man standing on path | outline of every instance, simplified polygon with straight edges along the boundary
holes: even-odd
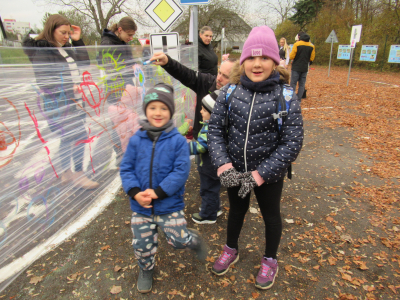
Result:
[[[301,101],[305,88],[305,84],[309,66],[313,61],[315,57],[315,46],[310,42],[310,36],[305,33],[299,33],[299,41],[294,44],[292,50],[290,54],[290,60],[292,60],[291,77],[290,84],[293,89],[296,90],[297,81],[299,82],[299,86],[297,94],[298,97]]]
[[[200,111],[202,107],[202,98],[216,90],[218,90],[229,83],[229,78],[235,59],[229,59],[223,62],[221,65],[217,75],[208,74],[195,71],[188,68],[164,53],[160,52],[155,54],[150,60],[154,62],[155,65],[160,65],[173,77],[182,83],[182,84],[191,89],[197,94],[197,98],[193,130],[193,137],[196,138],[202,126],[200,122],[202,118]]]

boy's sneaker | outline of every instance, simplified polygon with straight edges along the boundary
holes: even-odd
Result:
[[[223,249],[223,252],[214,264],[212,268],[212,272],[215,274],[220,276],[224,274],[229,270],[230,266],[234,264],[238,261],[239,257],[239,255],[236,249],[232,249],[225,245]]]
[[[261,261],[261,264],[260,269],[256,278],[256,281],[255,286],[260,289],[268,289],[272,287],[273,285],[278,272],[278,264],[276,259],[269,258],[269,259],[263,257]]]
[[[144,270],[140,268],[137,283],[137,290],[141,293],[146,293],[150,292],[152,288],[153,276],[154,268],[150,270]]]
[[[217,217],[221,216],[223,213],[222,209],[220,209],[219,211],[218,209],[217,216]],[[201,211],[201,205],[199,208],[199,211]]]
[[[212,224],[216,223],[216,220],[210,220],[204,219],[198,214],[200,213],[195,213],[192,215],[192,219],[195,223],[200,224]]]
[[[195,251],[196,255],[198,260],[203,261],[205,261],[207,257],[208,252],[208,248],[206,243],[201,236],[199,232],[199,231],[196,230],[191,228],[190,229],[188,228],[192,235],[195,240],[194,245],[193,249],[192,247],[191,249]]]

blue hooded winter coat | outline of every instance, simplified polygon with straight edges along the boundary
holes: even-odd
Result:
[[[153,208],[144,208],[134,199],[130,198],[131,211],[150,216],[151,214],[161,215],[175,212],[184,209],[184,204],[183,197],[185,188],[185,184],[190,171],[190,159],[188,146],[185,138],[175,128],[169,132],[162,132],[157,141],[153,142],[148,136],[146,130],[139,130],[135,135],[131,137],[125,154],[120,165],[120,174],[124,191],[127,193],[134,188],[140,188],[141,192],[149,188],[156,190],[159,186],[164,191],[167,197],[163,199],[154,199],[152,203]],[[150,175],[152,180],[150,181]]]

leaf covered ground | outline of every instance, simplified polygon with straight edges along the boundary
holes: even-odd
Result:
[[[131,246],[130,213],[127,197],[120,191],[111,205],[88,226],[30,266],[0,294],[1,299],[270,299],[400,299],[400,217],[399,208],[400,152],[400,74],[392,74],[352,70],[350,84],[346,87],[348,68],[333,68],[328,79],[328,68],[315,66],[309,73],[307,81],[307,99],[302,99],[302,108],[305,121],[305,142],[298,159],[293,165],[293,179],[285,182],[282,204],[283,234],[278,257],[280,270],[272,290],[259,291],[253,286],[265,245],[263,221],[254,196],[240,238],[240,260],[228,273],[220,277],[211,274],[210,269],[225,243],[227,215],[229,207],[225,189],[221,190],[224,213],[214,225],[195,225],[189,217],[198,210],[200,201],[198,175],[194,164],[186,188],[186,213],[189,226],[199,229],[209,244],[210,249],[206,264],[198,262],[190,252],[176,251],[167,244],[161,235],[153,288],[149,295],[141,295],[136,291],[137,266]]]

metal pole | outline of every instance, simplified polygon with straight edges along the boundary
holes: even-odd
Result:
[[[198,26],[198,5],[194,5],[193,8],[193,36],[194,54],[194,65],[197,70],[198,70],[198,41],[199,37]]]
[[[349,80],[351,67],[353,56],[353,52],[355,48],[352,48],[351,51],[350,62],[349,67],[348,78],[347,83],[347,87],[349,84]]]
[[[328,78],[330,75],[331,62],[332,56],[333,42],[333,38],[331,38],[331,45],[330,58],[329,65],[328,74]]]
[[[223,60],[222,59],[224,53],[223,53],[224,37],[224,28],[222,28],[221,37],[221,65]]]
[[[385,58],[385,53],[387,42],[388,35],[386,35],[385,43],[383,53],[381,68],[381,73],[383,70],[383,69]]]

